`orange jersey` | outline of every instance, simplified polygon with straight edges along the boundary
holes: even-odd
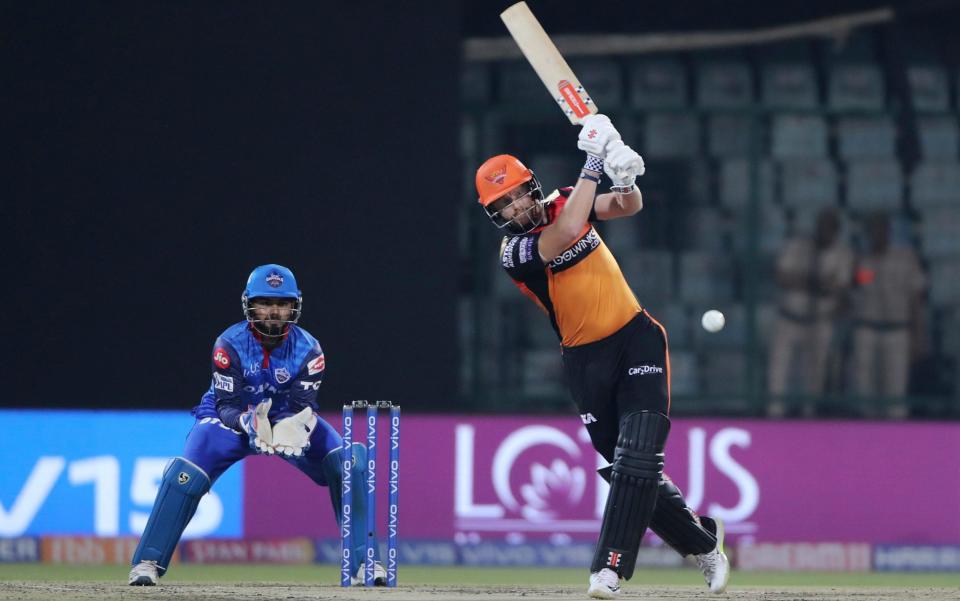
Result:
[[[638,301],[624,278],[617,262],[592,225],[587,223],[574,242],[556,258],[546,263],[539,257],[538,246],[542,227],[526,234],[505,237],[501,246],[501,263],[519,289],[545,311],[564,346],[576,346],[600,340],[619,330],[641,311]],[[545,206],[550,223],[554,222],[566,203],[571,188],[565,188],[553,193]],[[596,218],[591,211],[591,220]]]

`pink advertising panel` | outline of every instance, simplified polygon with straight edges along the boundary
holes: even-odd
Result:
[[[730,535],[744,542],[849,542],[923,544],[959,544],[960,536],[960,424],[936,423],[793,422],[675,419],[666,453],[666,473],[680,486],[695,511],[724,518]],[[594,470],[605,463],[593,450],[578,417],[496,417],[407,415],[401,424],[400,538],[469,541],[595,541],[607,487]],[[281,461],[260,457],[244,462],[244,535],[253,538],[309,537],[335,540],[338,531],[327,492]],[[386,485],[378,498],[378,530],[383,532]],[[378,458],[378,477],[386,476],[386,454]],[[339,429],[340,414],[324,416]],[[386,440],[385,421],[379,434]]]

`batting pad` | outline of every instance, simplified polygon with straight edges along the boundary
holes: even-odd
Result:
[[[662,414],[645,411],[625,415],[621,420],[619,436],[612,467],[611,484],[604,513],[602,530],[590,572],[597,572],[604,568],[612,569],[625,579],[629,579],[633,573],[641,539],[651,520],[657,502],[658,488],[663,468],[663,452],[670,425],[669,419]]]
[[[681,492],[672,481],[665,477],[660,483],[657,504],[649,527],[665,542],[683,556],[704,554],[711,551],[716,547],[717,539],[715,535],[701,524],[701,520],[686,504]]]
[[[132,566],[144,561],[156,561],[161,576],[165,573],[182,533],[193,516],[203,495],[210,489],[211,483],[206,473],[196,465],[181,457],[172,459],[165,469],[159,491],[145,529],[133,557]]]

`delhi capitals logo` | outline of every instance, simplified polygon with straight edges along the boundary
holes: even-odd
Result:
[[[284,279],[282,275],[276,272],[271,272],[266,278],[266,283],[273,288],[279,288],[283,283]]]
[[[278,384],[283,384],[290,380],[290,374],[286,367],[280,367],[282,368],[275,369],[274,372],[275,377]]]

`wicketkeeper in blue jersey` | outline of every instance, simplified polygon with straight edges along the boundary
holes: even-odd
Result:
[[[146,527],[132,560],[129,585],[152,586],[166,573],[175,548],[202,497],[225,470],[238,461],[254,454],[272,455],[295,466],[317,484],[328,487],[337,521],[341,518],[342,440],[337,431],[314,414],[318,408],[316,396],[325,368],[325,355],[316,339],[296,324],[301,314],[302,296],[292,272],[284,266],[269,263],[252,270],[241,299],[245,320],[229,327],[217,338],[212,351],[212,383],[193,412],[197,420],[188,435],[183,454],[171,460],[164,470],[162,482]],[[365,481],[366,454],[364,444],[355,444],[352,481]],[[356,495],[352,515],[358,532],[367,532],[365,495]],[[360,582],[363,578],[364,537],[355,537],[359,540],[353,551],[353,570]],[[385,586],[387,574],[378,560],[375,565],[375,584]]]

